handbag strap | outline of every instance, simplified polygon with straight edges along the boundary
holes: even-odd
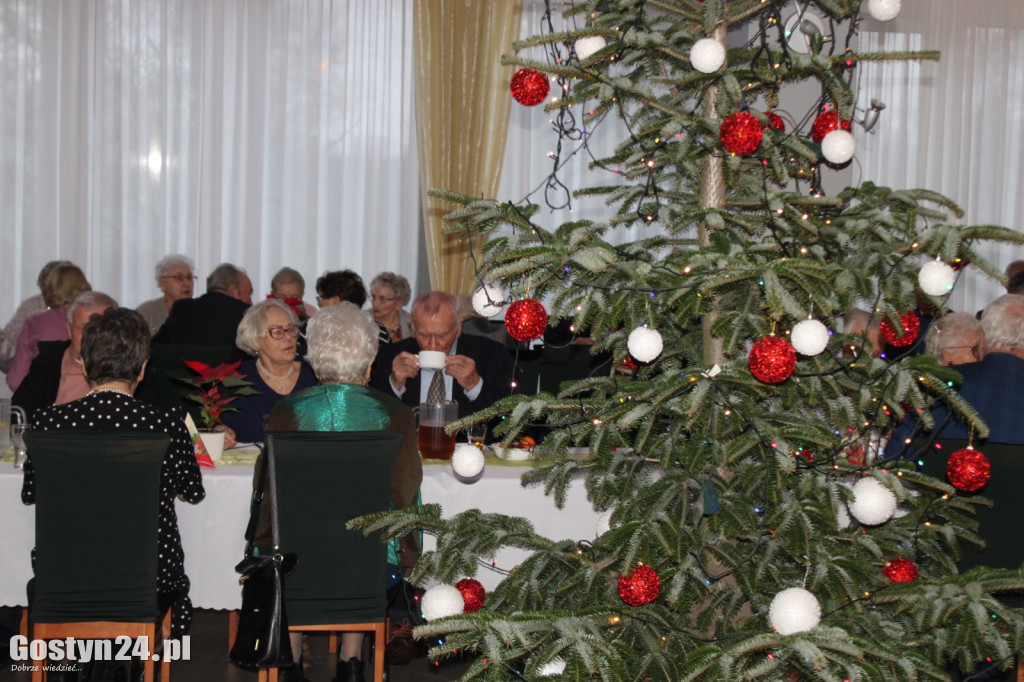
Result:
[[[272,435],[268,434],[266,456],[267,454],[267,482],[269,490],[270,510],[273,550],[276,555],[280,552],[280,544],[278,518],[278,508],[275,459],[274,454],[274,439]]]

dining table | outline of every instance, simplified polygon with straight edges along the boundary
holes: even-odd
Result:
[[[185,570],[191,581],[190,595],[195,608],[223,610],[239,609],[242,595],[235,567],[244,554],[244,536],[249,517],[254,468],[258,449],[251,446],[227,450],[213,468],[202,467],[205,499],[194,505],[178,500],[176,506],[185,559]],[[537,463],[533,459],[506,461],[488,449],[483,472],[469,480],[455,474],[449,461],[424,460],[421,502],[440,504],[445,518],[470,509],[528,518],[539,533],[552,539],[593,540],[597,533],[599,514],[588,501],[582,480],[572,482],[561,508],[541,485],[523,486],[522,475]],[[35,536],[34,506],[21,503],[22,474],[8,456],[0,460],[0,523],[5,540],[0,556],[0,606],[20,606],[26,603],[25,585],[33,575],[30,558]],[[525,550],[502,548],[495,556],[483,558],[476,578],[490,591],[503,579],[505,573],[529,556]],[[424,537],[424,550],[433,549],[433,537]]]

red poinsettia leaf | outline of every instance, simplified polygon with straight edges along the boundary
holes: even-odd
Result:
[[[208,379],[214,377],[213,371],[210,365],[197,361],[191,361],[183,359],[184,364],[194,371],[198,373],[202,379]]]

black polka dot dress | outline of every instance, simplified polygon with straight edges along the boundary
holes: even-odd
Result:
[[[160,511],[159,520],[158,591],[163,594],[174,593],[180,595],[172,607],[172,636],[178,638],[187,632],[191,617],[192,606],[188,595],[189,581],[184,572],[184,559],[177,522],[175,499],[179,497],[189,503],[197,503],[205,497],[201,472],[195,458],[194,449],[185,424],[184,411],[169,410],[139,401],[126,394],[110,391],[103,391],[66,404],[53,406],[37,411],[34,427],[40,430],[125,431],[166,433],[172,438],[161,469]],[[34,474],[30,454],[25,466],[22,499],[25,504],[35,503]]]

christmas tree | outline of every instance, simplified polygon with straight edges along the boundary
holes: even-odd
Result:
[[[544,33],[514,46],[512,96],[575,117],[591,127],[606,116],[621,116],[630,132],[613,156],[593,162],[619,177],[605,186],[574,187],[575,193],[602,196],[614,210],[610,221],[545,225],[538,205],[491,201],[441,192],[455,206],[447,228],[483,244],[478,276],[498,298],[541,300],[553,320],[566,319],[595,339],[594,353],[613,352],[618,371],[567,384],[559,394],[513,395],[469,420],[504,418],[498,435],[507,443],[541,425],[546,433],[525,483],[542,483],[558,498],[571,485],[584,485],[596,509],[609,511],[608,529],[596,538],[544,539],[525,520],[474,511],[449,517],[437,504],[368,518],[361,525],[395,538],[417,528],[437,537],[437,547],[419,561],[412,579],[450,584],[473,575],[504,544],[527,549],[532,556],[502,580],[476,612],[437,616],[417,629],[417,636],[445,638],[435,655],[458,648],[479,654],[465,677],[487,679],[556,677],[611,680],[868,679],[948,679],[951,670],[971,671],[985,658],[1007,668],[1024,643],[1024,613],[999,598],[1024,587],[1024,573],[983,568],[957,573],[961,544],[973,539],[971,508],[980,502],[946,481],[923,475],[913,460],[879,458],[877,444],[908,411],[928,422],[927,407],[934,398],[948,401],[985,435],[986,427],[952,388],[958,376],[929,357],[898,352],[875,358],[865,337],[841,333],[841,314],[859,305],[884,320],[883,335],[904,347],[920,330],[914,311],[922,298],[940,309],[962,264],[1001,276],[974,248],[980,240],[1021,240],[1019,233],[995,226],[964,226],[954,201],[927,190],[886,188],[865,183],[826,195],[820,174],[847,163],[855,151],[849,123],[857,109],[850,76],[864,60],[938,58],[935,53],[861,54],[854,49],[861,0],[815,0],[793,4],[775,0],[594,0],[569,7],[573,30]],[[798,81],[820,85],[820,100],[805,116],[783,119],[785,86]],[[822,16],[828,31],[805,33],[806,49],[793,50],[783,14],[796,8]],[[644,238],[618,245],[607,237],[612,230],[645,224]],[[863,7],[883,21],[899,10],[899,0],[874,0]],[[533,337],[543,316],[534,303],[516,314]],[[559,98],[545,97],[552,80]]]

